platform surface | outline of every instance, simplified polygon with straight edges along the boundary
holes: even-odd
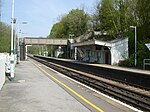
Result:
[[[46,76],[36,67],[30,62],[29,61],[26,61],[22,62],[16,67],[15,80],[10,82],[11,81],[6,80],[6,82],[3,88],[0,92],[0,112],[90,112],[89,110],[74,98],[70,95],[63,89],[61,87],[51,80]]]

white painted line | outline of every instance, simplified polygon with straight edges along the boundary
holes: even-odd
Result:
[[[122,105],[128,108],[137,112],[144,112],[136,108],[122,102],[113,98],[98,91],[90,87],[75,80],[65,75],[64,75],[61,73],[55,70],[44,65],[42,65],[49,69],[53,71],[54,72],[55,72],[60,75],[70,80],[75,82],[76,83],[81,85],[97,93],[98,94],[103,96],[109,99]]]

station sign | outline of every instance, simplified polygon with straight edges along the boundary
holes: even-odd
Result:
[[[147,43],[145,44],[149,50],[150,52],[150,43]]]

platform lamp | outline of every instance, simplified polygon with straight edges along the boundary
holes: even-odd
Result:
[[[14,59],[14,31],[13,33],[14,29],[14,19],[15,21],[14,16],[14,0],[12,0],[12,12],[11,25],[11,49],[10,62],[10,77],[12,81],[14,78],[14,70],[15,72],[14,68],[15,70]]]
[[[70,51],[68,52],[70,52],[69,56],[71,59],[72,55],[71,57],[71,52],[72,48],[71,45],[73,42],[72,36],[73,38],[75,35],[71,33],[69,35],[69,39],[68,39],[70,42]]]
[[[20,56],[19,43],[19,34],[21,34],[22,33],[20,28],[20,24],[21,25],[27,24],[27,22],[22,22],[18,24],[17,32],[18,36],[17,41],[17,64],[19,64],[20,60]],[[19,30],[19,31],[18,32],[18,30]]]
[[[134,63],[136,67],[137,63],[137,27],[135,26],[130,26],[131,29],[132,27],[135,31],[135,35],[134,33],[135,37],[135,59]]]

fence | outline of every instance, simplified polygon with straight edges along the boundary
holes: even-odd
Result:
[[[144,59],[143,62],[143,68],[145,71],[146,67],[146,66],[150,66],[150,59]]]

